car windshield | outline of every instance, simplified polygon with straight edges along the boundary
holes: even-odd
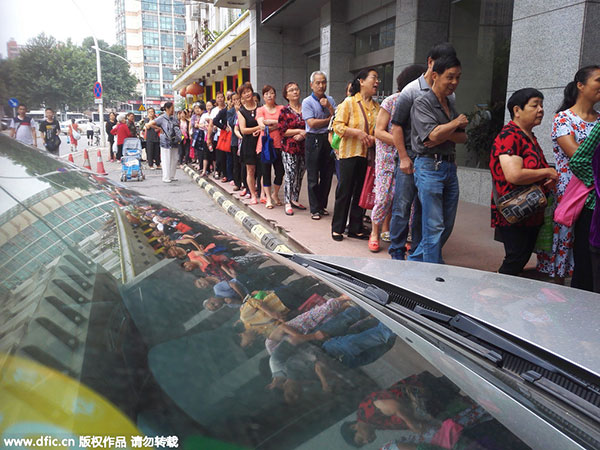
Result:
[[[296,265],[89,173],[79,172],[47,156],[0,136],[0,312],[0,432],[3,439],[49,437],[75,439],[74,448],[93,442],[92,438],[123,440],[130,446],[236,449],[240,448],[289,449],[347,448],[492,449],[549,448],[560,436],[541,425],[510,397],[458,362],[454,354],[444,353],[416,335],[367,310],[358,298],[350,297]]]

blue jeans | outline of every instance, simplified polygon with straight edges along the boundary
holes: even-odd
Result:
[[[417,189],[415,183],[413,174],[406,174],[400,170],[398,161],[395,170],[395,188],[392,206],[392,213],[390,227],[390,237],[391,243],[388,251],[392,259],[401,260],[405,260],[406,250],[406,243],[409,232],[409,227],[411,208],[414,201],[414,213],[412,227],[412,231],[411,254],[417,248],[421,240],[421,205],[417,195]]]
[[[418,155],[415,161],[415,181],[422,210],[422,238],[420,244],[408,258],[410,260],[437,263],[443,263],[442,256],[442,248],[448,239],[453,229],[458,205],[459,189],[456,164],[452,162],[440,161],[436,171],[436,160]]]
[[[381,323],[376,326],[368,329],[360,333],[336,337],[328,340],[322,345],[323,350],[328,354],[335,358],[340,360],[343,364],[349,367],[357,367],[373,361],[379,357],[389,349],[385,344],[388,344],[391,339],[395,338],[395,334],[387,327]],[[370,351],[376,352],[370,355]]]

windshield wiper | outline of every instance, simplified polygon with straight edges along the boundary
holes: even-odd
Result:
[[[344,272],[315,261],[296,254],[294,254],[289,258],[293,261],[307,268],[311,267],[340,279],[350,282],[352,285],[352,290],[374,301],[383,306],[387,305],[390,301],[389,294],[384,290],[374,285],[365,282]]]

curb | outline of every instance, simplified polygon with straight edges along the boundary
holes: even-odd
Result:
[[[270,225],[263,224],[266,220],[252,210],[249,214],[246,206],[242,204],[236,199],[232,199],[229,193],[205,178],[190,167],[186,165],[183,170],[200,188],[204,189],[207,193],[221,208],[238,222],[266,248],[275,252],[288,254],[299,253],[311,253],[310,251],[297,242],[285,235],[285,241],[281,239],[283,233],[270,229]]]

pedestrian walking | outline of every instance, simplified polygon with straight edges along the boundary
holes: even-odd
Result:
[[[554,118],[551,134],[556,165],[559,176],[555,191],[557,206],[561,202],[567,186],[572,179],[572,172],[569,166],[569,160],[584,141],[596,124],[600,122],[600,114],[593,106],[600,101],[600,66],[586,66],[579,70],[572,81],[565,87],[563,101]],[[563,284],[565,277],[572,275],[571,286],[591,291],[593,287],[589,246],[589,231],[593,208],[589,209],[589,204],[583,210],[575,224],[570,227],[555,223],[552,249],[551,253],[539,252],[537,270],[554,278],[557,283]]]
[[[549,167],[542,150],[532,130],[536,126],[540,124],[543,118],[543,94],[536,89],[528,88],[516,91],[509,99],[507,105],[511,120],[500,132],[494,141],[490,157],[490,168],[493,182],[491,206],[491,225],[495,230],[496,239],[503,243],[506,255],[498,272],[513,275],[521,273],[533,251],[540,228],[544,220],[544,212],[543,208],[520,222],[511,225],[499,211],[493,197],[499,198],[512,192],[520,186],[535,184],[543,185],[546,191],[550,192],[558,178],[557,171]]]
[[[433,83],[433,66],[436,60],[444,56],[457,56],[454,48],[448,43],[442,43],[431,47],[427,57],[427,70],[420,77],[410,82],[402,89],[401,94],[398,98],[392,120],[392,134],[398,155],[395,171],[395,185],[392,206],[392,215],[390,225],[390,245],[388,251],[392,259],[404,260],[407,253],[407,237],[411,234],[410,253],[414,252],[421,240],[421,205],[417,195],[417,190],[414,178],[414,163],[417,153],[412,147],[411,140],[411,117],[410,113],[415,100],[426,92],[431,90]],[[449,97],[454,100],[454,93]]]
[[[109,158],[111,162],[115,162],[114,143],[114,136],[111,131],[117,124],[116,115],[114,112],[110,112],[108,120],[105,125],[105,129],[108,140],[109,150]]]
[[[12,119],[9,126],[10,130],[10,136],[20,142],[29,145],[33,145],[37,148],[37,125],[34,119],[27,115],[27,108],[25,104],[20,104],[17,109],[17,116]]]
[[[299,203],[299,197],[303,178],[305,171],[305,154],[306,124],[302,115],[302,107],[300,101],[300,97],[301,93],[298,84],[294,82],[288,82],[283,89],[283,96],[288,101],[288,105],[281,110],[278,120],[280,130],[282,137],[282,160],[285,172],[284,191],[284,195],[285,211],[286,215],[294,215],[293,208],[301,210],[306,210],[305,206]]]
[[[81,137],[81,136],[78,124],[75,121],[75,119],[71,119],[71,124],[69,124],[68,128],[68,132],[69,140],[71,148],[71,151],[77,151],[78,141]]]
[[[163,183],[170,183],[173,181],[177,181],[176,174],[178,154],[178,148],[181,137],[181,132],[177,118],[174,115],[174,104],[171,102],[166,102],[162,109],[164,112],[161,116],[149,122],[148,126],[153,128],[159,133],[161,151],[162,179]]]
[[[306,131],[305,156],[307,175],[307,184],[311,219],[318,220],[323,216],[328,215],[327,205],[335,163],[328,137],[328,127],[331,116],[335,113],[336,104],[333,98],[325,94],[327,87],[327,75],[321,71],[314,71],[310,77],[310,85],[313,93],[302,101],[302,115],[306,124]]]
[[[354,80],[351,89],[352,97],[346,98],[338,108],[333,124],[334,131],[340,137],[339,154],[340,176],[336,191],[331,236],[336,241],[341,241],[348,218],[348,237],[360,239],[368,239],[369,235],[363,224],[364,210],[358,205],[364,182],[368,156],[370,151],[374,155],[375,140],[374,133],[376,119],[380,106],[372,97],[376,95],[379,82],[378,73],[373,69],[363,69]]]
[[[51,108],[45,108],[45,120],[40,123],[39,128],[46,150],[54,154],[58,154],[61,142],[60,136],[60,125],[58,121],[55,117],[54,112]]]
[[[431,89],[415,100],[411,110],[411,144],[417,155],[414,165],[415,181],[422,210],[422,238],[418,246],[409,257],[410,260],[436,263],[443,263],[442,249],[453,229],[458,205],[459,189],[455,156],[455,144],[466,142],[465,129],[469,121],[464,114],[457,113],[451,96],[458,86],[461,74],[461,64],[456,56],[444,56],[435,61],[433,68],[433,84]]]

